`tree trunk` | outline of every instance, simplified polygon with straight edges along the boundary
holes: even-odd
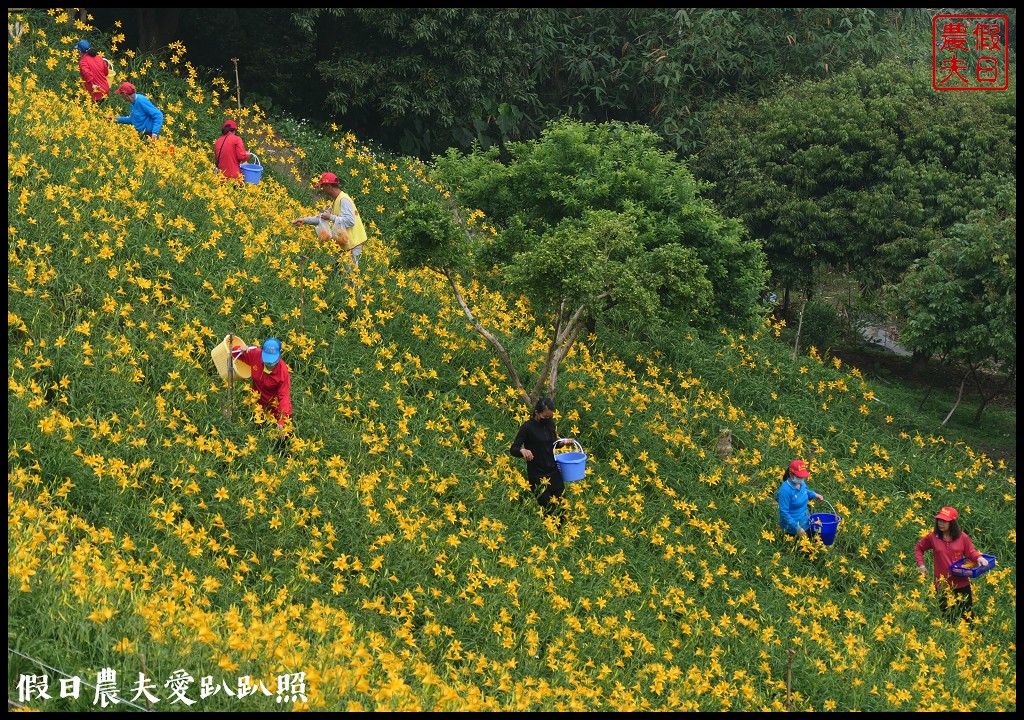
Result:
[[[794,341],[794,347],[792,357],[792,361],[795,362],[798,355],[803,318],[806,307],[807,301],[805,300],[801,307],[800,311],[798,324],[796,334]]]
[[[940,427],[944,427],[950,418],[951,418],[961,401],[965,384],[971,371],[968,371],[964,376],[961,382],[956,402],[940,425]]]
[[[922,410],[934,386],[932,385],[928,385],[925,393],[917,409],[920,411]]]
[[[982,415],[984,410],[991,401],[1003,394],[1006,388],[1015,377],[1015,368],[1013,368],[1001,382],[990,396],[986,398],[983,384],[980,379],[980,375],[975,369],[974,373],[975,383],[978,390],[980,400],[979,405],[974,418],[974,423],[980,423]]]
[[[925,367],[928,363],[930,359],[929,355],[925,352],[921,350],[914,350],[910,362],[912,369],[919,370]]]

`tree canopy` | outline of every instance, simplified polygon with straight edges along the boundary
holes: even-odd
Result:
[[[664,149],[659,136],[644,126],[620,123],[585,123],[564,119],[551,124],[537,141],[512,144],[506,158],[495,148],[475,151],[465,156],[452,150],[434,163],[439,178],[451,186],[462,206],[481,209],[502,232],[483,252],[484,259],[506,268],[518,267],[517,257],[563,236],[567,227],[580,228],[609,217],[605,210],[631,226],[630,252],[658,255],[668,264],[660,269],[667,275],[672,264],[688,268],[684,277],[692,290],[686,294],[670,280],[646,279],[647,291],[654,288],[659,296],[632,308],[654,321],[660,313],[694,312],[696,323],[726,321],[735,326],[756,315],[757,298],[765,283],[764,260],[759,246],[745,237],[740,222],[723,217],[714,205],[701,198],[702,187],[676,155]],[[625,288],[609,291],[597,308],[616,304]],[[571,267],[588,262],[586,256],[563,256]],[[603,248],[611,259],[622,249]],[[671,302],[686,297],[695,306]],[[694,292],[706,282],[711,292]],[[538,292],[522,282],[526,294]]]
[[[149,51],[182,39],[200,65],[232,72],[231,58],[238,58],[243,95],[302,117],[338,123],[394,151],[426,158],[453,146],[466,151],[475,140],[484,146],[535,137],[546,124],[566,114],[582,121],[620,121],[647,124],[684,157],[700,147],[708,114],[724,97],[761,98],[791,79],[828,77],[859,60],[871,64],[931,31],[926,11],[891,8],[274,8],[187,8],[172,12],[136,8],[136,22],[125,26],[131,42]],[[124,10],[92,10],[107,26],[123,18]]]
[[[699,148],[709,112],[725,98],[756,99],[773,93],[781,83],[802,78],[823,79],[859,60],[872,63],[903,47],[910,36],[905,29],[921,27],[925,16],[915,11],[887,8],[554,8],[549,11],[550,32],[539,37],[534,75],[542,104],[541,115],[550,118],[566,113],[583,120],[618,120],[648,124],[671,146],[685,156]]]
[[[421,203],[412,204],[398,217],[394,234],[406,262],[426,264],[447,276],[468,318],[498,351],[526,404],[534,403],[541,392],[555,393],[558,366],[584,327],[592,321],[642,317],[649,330],[668,320],[687,319],[691,326],[741,326],[759,316],[758,296],[767,278],[760,246],[744,237],[740,223],[725,218],[699,194],[700,186],[676,156],[660,148],[659,136],[642,126],[619,123],[592,124],[563,119],[547,128],[538,141],[510,143],[504,156],[497,148],[477,149],[465,156],[453,150],[435,161],[435,174],[451,191],[457,206],[481,212],[495,230],[494,234],[476,233],[462,242],[452,233],[453,215]],[[551,330],[548,354],[532,390],[526,390],[508,353],[494,334],[486,334],[463,300],[453,270],[472,256],[481,275],[493,267],[504,290],[527,298],[544,327]]]
[[[976,377],[980,369],[995,370],[1007,378],[1014,377],[1016,364],[1016,185],[1015,178],[1009,177],[992,190],[992,204],[970,214],[966,222],[955,224],[932,242],[927,256],[915,262],[895,291],[905,322],[900,344],[930,356],[935,355],[964,369],[965,377]],[[976,414],[979,419],[987,401],[985,389],[978,384],[982,400]]]
[[[927,254],[930,240],[944,229],[964,220],[972,209],[985,205],[1001,177],[1015,172],[1015,93],[940,93],[932,90],[924,67],[894,61],[870,68],[861,65],[826,81],[801,83],[757,104],[724,106],[709,127],[706,144],[696,164],[698,175],[714,183],[711,195],[727,214],[743,219],[754,237],[762,239],[775,282],[783,288],[813,288],[817,272],[827,267],[851,273],[867,288],[897,282],[911,263]]]
[[[529,8],[304,8],[293,13],[294,23],[317,36],[316,68],[326,88],[323,99],[326,108],[354,121],[351,126],[366,129],[366,135],[386,141],[392,148],[407,154],[422,155],[450,147],[469,147],[474,141],[500,139],[511,129],[511,102],[528,105],[533,92],[529,72],[531,65],[531,40],[538,35],[542,15]]]

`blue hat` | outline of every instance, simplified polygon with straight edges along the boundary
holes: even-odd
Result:
[[[275,364],[280,359],[281,351],[281,344],[279,340],[275,338],[269,338],[264,343],[262,347],[262,360],[264,364]]]
[[[78,41],[78,42],[74,47],[82,52],[86,52],[91,49],[91,44],[86,40],[83,39]]]

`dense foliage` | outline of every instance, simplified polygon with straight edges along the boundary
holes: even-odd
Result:
[[[619,121],[647,124],[684,156],[701,147],[707,115],[725,95],[748,99],[769,95],[786,79],[825,78],[860,60],[869,64],[912,47],[927,53],[931,15],[919,9],[881,8],[509,8],[481,10],[470,8],[140,8],[125,29],[146,51],[183,39],[199,64],[231,72],[230,58],[239,58],[242,92],[268,109],[282,108],[302,117],[336,121],[395,150],[427,157],[455,146],[466,151],[474,140],[486,145],[536,138],[547,123],[566,115],[582,121]],[[122,16],[120,10],[92,10],[106,26]]]
[[[977,383],[979,372],[995,372],[1012,380],[1016,369],[1016,185],[1015,178],[998,189],[990,207],[973,212],[965,222],[955,225],[931,243],[928,256],[916,262],[894,292],[901,316],[906,318],[906,330],[900,338],[904,345],[962,367],[967,377]],[[982,401],[975,419],[979,420],[985,405]],[[979,387],[985,402],[985,390]]]
[[[212,139],[232,106],[233,90],[222,78],[205,84],[177,44],[158,57],[122,53],[115,37],[100,46],[168,116],[159,140],[143,144],[81,91],[73,45],[84,29],[61,10],[18,13],[23,31],[8,47],[8,681],[10,701],[40,710],[98,710],[91,687],[61,698],[60,671],[94,684],[107,669],[122,700],[131,701],[141,672],[156,700],[134,697],[137,708],[185,709],[170,693],[176,679],[196,710],[495,711],[1014,711],[1016,707],[1015,477],[983,452],[912,426],[898,406],[854,369],[810,351],[794,360],[777,338],[782,326],[683,333],[673,338],[671,359],[596,336],[567,354],[559,382],[559,430],[580,438],[588,456],[586,477],[567,490],[569,515],[562,529],[543,519],[508,445],[523,417],[511,387],[452,302],[444,279],[427,269],[405,269],[390,233],[403,209],[440,188],[422,162],[380,154],[346,132],[301,135],[295,165],[269,166],[258,186],[224,183],[210,168]],[[962,527],[999,565],[975,581],[977,621],[954,626],[943,622],[932,585],[915,570],[912,549],[943,504],[960,507]],[[245,385],[228,388],[214,371],[209,352],[230,331],[252,342],[277,335],[293,375],[296,436],[287,452],[277,447]],[[289,225],[311,205],[310,182],[327,165],[343,179],[371,234],[361,263],[362,301],[309,230]],[[809,461],[814,486],[842,518],[836,544],[797,543],[779,533],[772,499],[783,467],[798,453]],[[466,301],[508,330],[513,352],[540,364],[539,319],[525,299],[466,276]],[[277,137],[257,107],[239,115],[258,145],[272,150]],[[50,677],[49,698],[19,696],[26,675]],[[716,445],[724,427],[733,431],[733,447]]]
[[[802,83],[754,105],[728,105],[716,115],[697,165],[700,176],[714,182],[710,194],[728,214],[741,218],[754,237],[762,239],[775,287],[784,291],[787,306],[792,289],[811,297],[826,272],[837,271],[858,282],[865,292],[879,298],[882,287],[905,346],[925,359],[933,357],[960,366],[982,391],[977,373],[983,368],[1012,383],[1016,362],[1015,339],[1015,212],[1016,124],[1015,83],[1006,92],[934,92],[930,87],[927,68],[923,63],[894,61],[871,67],[860,66],[827,81]]]
[[[533,92],[528,73],[532,49],[529,41],[539,33],[541,18],[532,8],[316,8],[299,10],[293,16],[299,27],[315,33],[317,40],[316,70],[328,89],[323,99],[326,106],[345,120],[347,126],[374,131],[375,136],[391,138],[395,150],[409,154],[452,147],[466,147],[490,134],[489,121],[508,129],[508,99],[528,97]]]
[[[659,137],[643,126],[616,123],[584,124],[566,120],[551,124],[538,141],[512,144],[506,156],[494,148],[463,155],[453,150],[435,162],[437,177],[449,187],[461,205],[479,209],[500,232],[481,252],[484,263],[496,263],[514,290],[550,312],[567,300],[570,307],[587,304],[593,317],[617,309],[642,316],[652,323],[682,315],[704,329],[723,322],[740,328],[758,315],[758,298],[766,279],[760,246],[746,239],[739,224],[724,217],[700,195],[701,188],[684,164],[660,147]]]
[[[988,93],[934,92],[925,66],[898,62],[872,67],[861,66],[826,81],[799,84],[755,105],[728,105],[718,113],[708,132],[708,143],[700,155],[696,173],[714,183],[710,194],[728,215],[742,219],[754,238],[762,239],[776,288],[813,290],[823,270],[833,267],[849,274],[868,289],[897,283],[912,263],[927,254],[930,240],[990,202],[1015,171],[1015,91]]]
[[[566,113],[584,120],[619,120],[646,124],[665,139],[669,146],[685,155],[702,147],[707,115],[726,97],[745,99],[764,97],[776,91],[782,82],[802,78],[820,79],[844,70],[857,60],[872,63],[912,42],[926,17],[913,11],[888,8],[731,8],[557,8],[550,10],[550,32],[539,39],[535,75],[544,118]]]

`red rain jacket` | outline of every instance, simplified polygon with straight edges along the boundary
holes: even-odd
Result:
[[[214,149],[215,161],[219,170],[228,178],[237,178],[240,174],[240,163],[248,158],[249,153],[245,148],[242,139],[232,132],[219,137],[215,144]]]
[[[250,366],[252,370],[252,386],[260,393],[260,403],[264,409],[275,415],[279,423],[283,422],[285,418],[292,416],[292,407],[290,397],[290,371],[283,359],[279,360],[271,372],[267,373],[262,358],[262,349],[258,347],[251,347],[243,351],[233,351],[233,356]]]
[[[92,56],[87,53],[82,53],[80,58],[79,67],[84,88],[91,96],[93,100],[102,100],[109,95],[110,89],[107,78],[108,68],[101,55]],[[94,90],[94,86],[99,89]]]

